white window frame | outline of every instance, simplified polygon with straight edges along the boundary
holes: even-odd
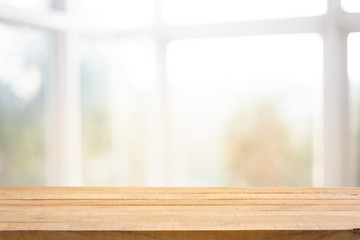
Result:
[[[53,65],[52,86],[50,90],[48,131],[56,132],[56,136],[48,140],[48,172],[47,185],[73,186],[82,185],[81,136],[79,81],[77,38],[81,35],[95,36],[99,35],[119,38],[124,37],[129,38],[148,37],[156,41],[157,78],[160,82],[160,91],[163,104],[163,144],[168,144],[169,130],[166,121],[167,97],[166,70],[166,47],[168,42],[177,39],[209,37],[265,35],[270,34],[311,33],[318,33],[323,37],[324,45],[323,92],[320,122],[316,123],[320,130],[315,136],[313,178],[313,186],[321,187],[326,186],[336,187],[355,186],[359,184],[357,170],[358,159],[352,159],[350,155],[349,90],[349,84],[347,70],[347,37],[350,32],[360,32],[360,13],[348,13],[343,11],[341,7],[341,0],[327,0],[327,12],[320,16],[224,23],[210,24],[201,24],[193,26],[168,26],[163,24],[160,19],[160,0],[155,0],[155,20],[151,27],[126,30],[119,30],[115,33],[96,30],[89,31],[90,27],[80,27],[73,19],[69,11],[71,0],[55,0],[55,9],[44,12],[38,12],[7,7],[0,4],[0,21],[22,24],[50,31],[54,39],[52,59]],[[175,180],[171,179],[176,169],[171,169],[172,164],[165,160],[170,153],[165,153],[161,161],[165,167],[162,173],[148,173],[149,176],[160,175],[171,185]],[[170,148],[163,145],[163,150]]]

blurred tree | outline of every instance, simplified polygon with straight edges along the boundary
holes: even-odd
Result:
[[[39,93],[36,97],[30,100],[21,99],[14,95],[9,86],[0,82],[0,185],[43,185],[44,183],[44,143],[44,135],[42,130],[44,127],[43,92]]]
[[[226,136],[226,146],[229,162],[229,185],[234,186],[311,186],[311,159],[312,147],[311,135],[304,139],[299,139],[292,135],[292,130],[290,125],[281,117],[275,100],[264,98],[251,108],[239,112],[232,120],[229,126]]]
[[[51,81],[48,81],[50,69],[49,62],[49,39],[47,33],[27,27],[9,24],[1,23],[0,28],[2,35],[0,39],[0,61],[1,65],[0,74],[0,185],[45,185],[46,133],[45,119],[46,109],[46,90]]]

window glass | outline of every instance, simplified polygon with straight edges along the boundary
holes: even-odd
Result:
[[[360,150],[359,146],[360,138],[360,70],[359,66],[360,60],[360,33],[351,33],[348,37],[348,72],[350,87],[350,109],[351,113],[350,117],[351,127],[351,151],[353,163],[355,163],[357,169],[356,173],[360,171],[360,166],[359,162],[360,156]],[[357,177],[357,182],[360,183],[360,174]]]
[[[314,111],[318,111],[322,76],[322,40],[318,34],[294,34],[286,35],[175,40],[168,47],[168,58],[167,70],[169,78],[169,118],[171,133],[171,161],[175,167],[174,176],[176,185],[191,186],[311,186],[312,182]]]
[[[11,25],[0,23],[0,125],[0,185],[45,185],[45,174],[46,142],[45,137],[46,113],[45,108],[46,88],[49,83],[48,78],[49,61],[48,56],[48,37],[46,33],[26,27]]]
[[[311,16],[324,14],[326,11],[326,0],[162,0],[161,3],[162,17],[164,22],[171,25],[184,24],[194,24],[209,23],[226,22],[250,20],[285,18]]]
[[[342,7],[343,9],[348,12],[360,12],[360,1],[358,0],[343,0],[341,1]]]
[[[112,177],[108,171],[107,164],[111,159],[111,124],[108,94],[109,96],[108,64],[108,60],[105,53],[101,52],[101,48],[98,44],[83,40],[81,43],[82,48],[81,55],[81,93],[82,127],[82,149],[84,168],[84,181],[85,185],[102,184],[106,185],[111,182]]]
[[[151,105],[153,93],[155,69],[154,64],[154,46],[150,40],[122,40],[116,41],[100,40],[83,40],[82,45],[81,77],[82,89],[82,129],[84,168],[84,185],[119,185],[123,186],[140,185],[145,185],[147,153],[149,143],[149,132],[152,127],[149,124],[150,115],[154,114],[151,110]]]
[[[40,10],[49,9],[51,6],[51,0],[0,0],[0,5],[2,5],[20,8],[27,9],[36,10]]]
[[[99,28],[107,30],[117,28],[125,28],[123,29],[138,27],[144,27],[149,25],[152,23],[153,15],[153,0],[80,0],[71,5],[74,12],[74,17],[77,17],[77,22],[86,26],[91,26],[91,28]]]

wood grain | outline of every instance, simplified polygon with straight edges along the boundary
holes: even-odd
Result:
[[[360,188],[124,188],[102,187],[0,187],[0,239],[128,239],[314,239],[360,239],[360,234],[356,233],[360,226]]]
[[[334,240],[352,240],[359,239],[359,235],[350,231],[158,231],[156,232],[152,231],[142,232],[137,231],[131,232],[124,231],[122,232],[108,232],[90,231],[84,232],[78,231],[74,232],[54,231],[33,231],[29,232],[18,231],[14,232],[0,232],[0,240],[35,240],[70,240],[74,239],[85,240],[92,240],[96,239],[107,240],[182,240],[190,240],[192,239],[197,240],[315,240],[319,239]]]

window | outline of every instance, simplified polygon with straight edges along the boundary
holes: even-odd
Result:
[[[120,0],[116,1],[112,0],[79,0],[77,1],[73,1],[72,11],[74,16],[82,25],[90,26],[90,29],[104,29],[116,31],[116,29],[129,29],[149,26],[152,22],[154,17],[153,14],[153,10],[154,2],[151,0]]]
[[[107,166],[107,163],[111,163],[111,118],[110,99],[109,94],[110,90],[109,69],[109,60],[103,48],[107,44],[98,44],[82,38],[81,45],[82,46],[81,53],[80,69],[81,83],[81,88],[82,144],[83,166],[84,182],[93,185],[94,183],[107,185],[111,182],[111,175],[107,174],[111,171],[111,166]]]
[[[0,0],[0,149],[0,185],[74,185],[167,186],[359,186],[357,107],[358,98],[357,81],[358,45],[360,28],[357,1],[351,0],[237,0],[182,0],[56,0],[8,1]]]
[[[149,136],[151,120],[154,114],[152,110],[153,106],[155,76],[154,55],[154,45],[152,41],[144,39],[136,40],[121,40],[117,41],[107,40],[83,41],[81,45],[83,45],[81,66],[82,123],[82,131],[84,178],[84,183],[88,185],[145,185],[145,163],[148,159],[148,146],[152,140]]]
[[[288,18],[311,16],[324,14],[326,11],[326,2],[323,0],[308,0],[304,1],[298,0],[273,0],[271,1],[263,0],[198,0],[194,1],[188,0],[162,0],[161,3],[162,17],[165,23],[172,25],[187,24],[198,24],[224,22],[229,22],[249,20]]]
[[[352,167],[356,169],[358,173],[360,170],[360,150],[359,146],[360,136],[360,114],[360,79],[360,73],[358,65],[360,61],[360,33],[350,33],[348,37],[348,73],[350,85],[350,100],[351,112],[350,116],[351,126],[351,150],[351,158],[353,159],[353,163]],[[354,181],[360,181],[360,176],[355,175],[354,177],[358,178]]]
[[[356,12],[360,12],[360,2],[356,0],[342,0],[342,8],[346,11],[351,13]]]
[[[322,49],[321,38],[315,34],[295,34],[293,35],[282,35],[247,37],[235,37],[186,40],[178,40],[170,43],[168,49],[169,101],[171,113],[173,151],[172,156],[179,165],[187,168],[179,178],[179,185],[196,185],[267,186],[311,186],[312,164],[313,112],[320,99],[320,89],[322,74]]]
[[[46,169],[46,139],[47,97],[47,90],[49,83],[49,63],[48,65],[49,39],[47,33],[26,27],[0,23],[0,63],[1,67],[0,76],[0,183],[3,185],[42,185],[46,184],[46,176],[44,173]]]
[[[33,10],[45,10],[50,8],[51,6],[51,1],[49,0],[0,0],[0,4],[1,4],[5,6],[9,6],[13,7],[26,9]]]

